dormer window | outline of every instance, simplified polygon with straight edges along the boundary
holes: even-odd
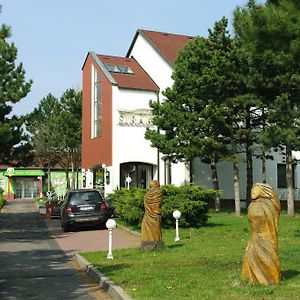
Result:
[[[134,74],[134,73],[131,69],[130,67],[123,65],[118,65],[118,66],[122,73],[127,74]]]
[[[113,64],[109,64],[111,63],[107,64],[106,65],[106,66],[110,73],[111,72],[121,73],[121,71],[118,67],[117,65]]]
[[[134,74],[134,73],[131,68],[125,65],[119,65],[108,63],[104,65],[107,67],[107,68],[109,72],[117,73],[128,74]]]

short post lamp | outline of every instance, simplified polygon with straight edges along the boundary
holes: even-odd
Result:
[[[132,180],[130,176],[129,177],[129,173],[125,180],[127,185],[127,189],[129,190],[130,188],[130,184]]]
[[[106,226],[108,230],[109,236],[109,250],[107,255],[107,259],[113,259],[112,250],[112,232],[115,227],[116,229],[116,223],[114,219],[108,219],[107,223],[106,221]]]
[[[179,235],[179,230],[178,221],[181,216],[181,212],[177,210],[176,209],[173,213],[173,216],[176,220],[176,233],[175,242],[180,240]]]

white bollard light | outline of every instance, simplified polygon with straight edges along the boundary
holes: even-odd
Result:
[[[179,241],[180,240],[179,235],[179,231],[178,220],[181,216],[181,212],[177,210],[176,209],[173,213],[173,216],[176,220],[176,234],[175,241]]]
[[[107,255],[107,259],[113,259],[112,250],[112,232],[115,227],[116,229],[116,221],[113,219],[108,219],[106,223],[106,226],[108,230],[109,236],[109,250]]]

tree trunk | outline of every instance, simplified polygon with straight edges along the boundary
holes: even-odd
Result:
[[[50,164],[48,164],[47,174],[48,178],[48,191],[51,191],[51,171]]]
[[[287,191],[287,205],[288,215],[292,217],[293,215],[294,217],[294,204],[293,185],[293,175],[292,156],[292,152],[290,149],[286,149],[286,171]]]
[[[212,176],[213,186],[214,190],[218,192],[218,193],[215,199],[215,211],[218,212],[220,211],[220,202],[219,185],[218,181],[217,170],[216,163],[214,158],[212,158],[211,161],[211,168]]]
[[[70,188],[69,172],[69,168],[68,167],[65,169],[66,173],[66,187],[68,191]]]
[[[265,151],[262,151],[262,179],[263,183],[266,183],[266,156]]]
[[[189,181],[190,181],[189,183],[192,187],[194,184],[194,180],[193,165],[193,160],[190,160],[189,163]]]
[[[72,158],[71,165],[71,170],[72,170],[71,177],[72,181],[71,179],[71,188],[74,189],[75,187],[75,176],[74,163]]]
[[[240,215],[240,210],[241,212],[240,205],[240,188],[239,171],[238,164],[235,160],[233,163],[234,179],[234,186],[235,204],[235,214],[238,218]]]
[[[251,191],[253,184],[253,164],[252,151],[250,148],[250,143],[247,143],[246,146],[246,153],[247,171],[247,182],[246,201],[246,206],[248,207],[251,201]]]
[[[246,152],[247,178],[246,198],[246,206],[248,207],[251,201],[251,191],[253,184],[253,162],[252,151],[251,147],[253,143],[252,142],[249,137],[247,137],[246,144]],[[247,132],[252,130],[251,125],[251,116],[250,109],[247,109],[246,120],[245,118],[246,126],[245,124]]]
[[[76,168],[76,189],[80,188],[79,187],[79,175],[78,168]]]

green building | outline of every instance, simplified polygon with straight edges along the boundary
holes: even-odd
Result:
[[[5,199],[10,200],[21,198],[21,199],[41,197],[47,193],[48,187],[48,176],[47,172],[42,168],[14,168],[10,167],[0,166],[0,188],[4,190],[4,195]],[[55,192],[59,197],[63,197],[65,194],[67,189],[67,185],[66,174],[64,170],[60,169],[51,169],[50,173],[51,191]]]

